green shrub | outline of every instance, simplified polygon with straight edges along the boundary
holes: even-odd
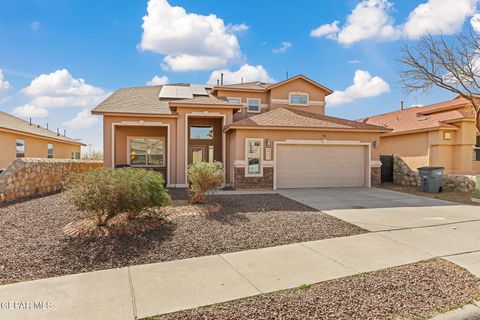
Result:
[[[158,206],[163,206],[167,204],[171,201],[170,197],[164,188],[164,180],[161,174],[155,172],[142,169],[129,168],[121,169],[109,169],[102,168],[74,174],[67,187],[67,196],[70,202],[79,210],[89,213],[99,226],[106,224],[108,220],[121,213],[126,213],[128,218],[134,218],[140,214],[143,210]]]
[[[204,201],[208,192],[212,192],[221,186],[224,182],[224,174],[223,167],[222,163],[216,161],[211,163],[207,162],[202,162],[189,165],[188,170],[189,187],[189,191],[192,196],[190,201],[194,203],[198,203]]]

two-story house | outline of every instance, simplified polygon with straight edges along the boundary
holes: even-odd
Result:
[[[202,161],[221,161],[224,165],[227,185],[237,188],[270,188],[345,187],[367,187],[379,181],[380,175],[378,146],[380,133],[391,131],[385,127],[325,116],[325,97],[333,91],[302,75],[298,75],[276,84],[255,82],[213,86],[186,84],[175,84],[121,89],[115,92],[91,112],[96,115],[103,115],[104,137],[104,160],[107,167],[131,166],[152,168],[163,173],[169,187],[187,187],[187,165]]]

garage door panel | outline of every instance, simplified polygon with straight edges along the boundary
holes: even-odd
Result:
[[[277,188],[302,188],[325,187],[361,187],[365,186],[366,146],[336,145],[277,145],[276,174],[276,182]]]

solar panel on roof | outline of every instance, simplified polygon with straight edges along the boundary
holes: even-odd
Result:
[[[207,86],[203,85],[193,84],[190,86],[193,94],[195,95],[208,96],[207,90]]]
[[[185,86],[173,86],[163,85],[161,89],[159,96],[161,98],[187,99],[192,98],[193,98],[193,95],[191,87]]]

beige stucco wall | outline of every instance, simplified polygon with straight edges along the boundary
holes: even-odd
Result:
[[[228,131],[228,140],[236,142],[229,142],[228,157],[230,165],[228,175],[231,181],[233,181],[234,173],[233,163],[237,160],[245,160],[245,139],[250,138],[257,138],[264,139],[264,149],[266,146],[266,139],[270,140],[272,151],[272,160],[275,161],[274,141],[297,140],[321,140],[325,138],[330,141],[334,140],[347,141],[357,141],[371,143],[375,141],[379,141],[379,133],[375,132],[355,132],[313,131],[291,130],[266,130],[262,129],[258,130],[252,129],[243,129],[241,130],[232,130]],[[371,147],[371,160],[379,160],[379,152],[378,148]]]
[[[186,125],[186,118],[196,117],[217,118],[226,119],[222,126],[232,123],[233,119],[233,113],[231,108],[213,108],[203,107],[177,107],[177,117],[153,117],[133,115],[125,115],[119,116],[105,115],[103,120],[104,124],[104,165],[108,167],[112,167],[112,160],[115,160],[114,164],[120,164],[117,159],[112,159],[112,127],[114,123],[116,128],[120,128],[124,125],[134,123],[137,127],[135,134],[148,136],[152,129],[141,129],[140,121],[143,121],[143,128],[150,128],[147,123],[158,125],[158,129],[163,125],[170,125],[170,136],[166,139],[170,141],[170,157],[167,156],[166,161],[170,163],[168,176],[171,187],[182,187],[186,186],[186,174],[185,167],[186,159],[185,155],[186,145],[185,143],[188,133]],[[119,159],[126,160],[126,133],[116,129],[115,143]],[[228,170],[228,163],[226,163],[226,170]],[[117,141],[120,141],[118,145]]]
[[[55,140],[51,140],[43,138],[26,135],[21,133],[17,133],[2,131],[0,131],[0,168],[6,168],[10,163],[16,159],[16,139],[23,139],[25,142],[25,158],[48,158],[47,144],[53,144],[54,153],[52,157],[59,159],[70,159],[72,152],[80,152],[81,147],[78,145],[60,142]]]
[[[323,104],[325,101],[325,96],[326,92],[318,87],[303,79],[300,78],[284,84],[280,86],[276,87],[271,90],[270,99],[270,109],[274,110],[273,109],[281,107],[290,107],[309,112],[324,114],[324,105],[311,104],[307,106],[291,106],[288,104],[290,92],[294,92],[309,93],[309,103],[317,103],[321,102]],[[282,100],[282,103],[281,103],[275,101]]]
[[[476,142],[476,130],[475,123],[471,121],[463,121],[454,124],[459,130],[439,129],[428,131],[390,136],[388,134],[380,137],[380,154],[399,154],[409,167],[415,170],[419,167],[424,166],[444,166],[446,173],[463,174],[472,174],[479,173],[480,164],[472,160],[473,147]],[[445,133],[449,133],[452,139],[445,139]]]

